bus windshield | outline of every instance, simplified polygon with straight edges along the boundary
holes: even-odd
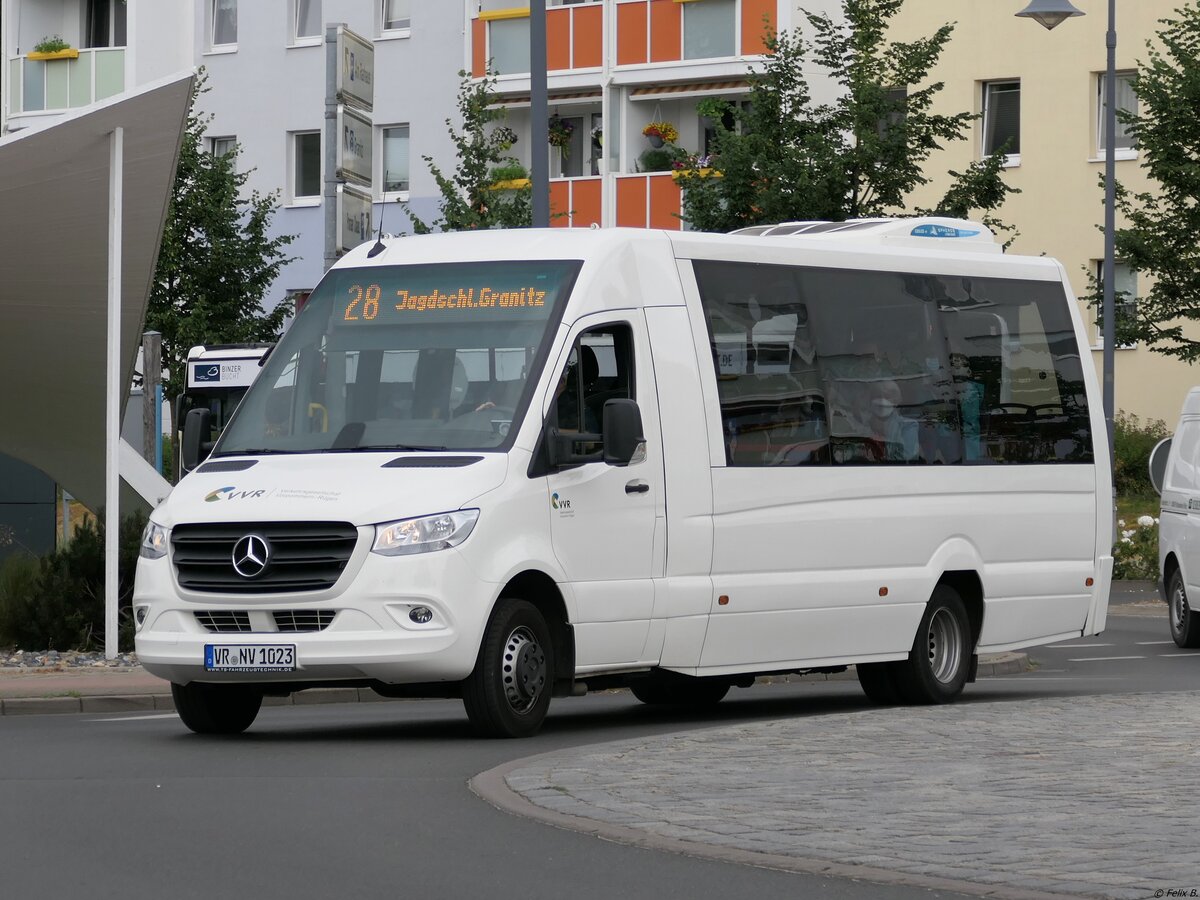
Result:
[[[552,323],[557,322],[581,263],[562,260],[436,264],[338,269],[328,272],[271,356],[215,448],[214,456],[262,453],[349,452],[359,450],[507,450],[529,403],[534,373],[540,371]]]

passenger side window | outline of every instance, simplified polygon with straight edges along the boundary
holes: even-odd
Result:
[[[1065,293],[1057,282],[985,279],[697,260],[693,262],[711,344],[728,466],[1091,462],[1092,448],[1082,363]]]
[[[560,374],[555,390],[555,400],[551,415],[560,432],[596,436],[591,440],[580,440],[578,452],[587,454],[596,453],[602,448],[602,442],[597,439],[602,433],[604,403],[610,399],[635,399],[631,328],[626,324],[612,324],[591,329],[581,335],[572,348],[566,365]]]

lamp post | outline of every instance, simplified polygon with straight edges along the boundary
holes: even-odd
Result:
[[[1107,60],[1105,83],[1104,133],[1105,137],[1105,185],[1104,252],[1102,270],[1103,296],[1101,310],[1103,326],[1103,403],[1111,465],[1113,458],[1114,422],[1115,269],[1115,141],[1116,119],[1115,87],[1116,33],[1116,0],[1108,0],[1108,23],[1106,36]],[[1052,29],[1069,17],[1085,15],[1067,0],[1032,0],[1027,7],[1015,15],[1034,19],[1048,29]]]

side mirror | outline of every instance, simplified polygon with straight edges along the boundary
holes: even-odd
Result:
[[[1156,492],[1161,495],[1165,479],[1166,468],[1173,438],[1165,438],[1156,445],[1149,455],[1149,478]]]
[[[603,461],[609,465],[624,466],[629,464],[645,441],[640,410],[636,401],[629,399],[608,399],[603,408]]]
[[[212,450],[214,444],[210,441],[212,424],[212,412],[207,408],[195,408],[188,412],[184,425],[181,451],[183,474],[191,471],[200,465]]]

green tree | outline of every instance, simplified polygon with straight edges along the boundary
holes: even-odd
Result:
[[[453,175],[447,175],[429,155],[423,157],[438,186],[441,196],[440,217],[431,223],[423,222],[406,203],[405,209],[417,234],[429,233],[435,229],[447,231],[526,227],[532,224],[531,188],[526,187],[501,191],[493,190],[491,186],[501,179],[497,174],[519,163],[509,152],[517,138],[516,132],[502,123],[507,111],[496,103],[495,73],[489,71],[486,77],[476,82],[464,71],[459,71],[461,81],[456,103],[461,123],[460,128],[449,118],[445,120],[449,134],[455,146],[457,162]]]
[[[1193,1],[1175,11],[1176,18],[1161,20],[1162,29],[1157,36],[1161,47],[1148,44],[1148,59],[1140,64],[1132,86],[1139,102],[1136,116],[1120,109],[1117,113],[1137,142],[1142,168],[1154,184],[1149,190],[1135,193],[1117,184],[1117,210],[1130,223],[1115,232],[1116,254],[1137,271],[1151,275],[1154,283],[1138,297],[1136,316],[1119,316],[1116,322],[1117,343],[1142,342],[1153,350],[1191,363],[1200,357],[1200,341],[1184,333],[1190,322],[1200,318],[1200,166],[1196,147],[1200,146],[1200,122],[1195,111],[1200,108],[1200,9]],[[1098,285],[1093,279],[1093,304],[1097,303]]]
[[[217,156],[203,147],[209,117],[196,112],[196,100],[205,89],[203,73],[194,90],[148,306],[146,327],[162,333],[162,363],[169,376],[164,378],[164,393],[174,415],[177,398],[183,392],[187,353],[193,345],[277,340],[292,305],[286,300],[267,313],[263,307],[264,296],[290,259],[282,250],[294,240],[295,235],[271,235],[271,223],[277,207],[277,193],[243,192],[249,173],[237,170],[238,150]]]
[[[749,104],[738,106],[712,99],[700,102],[698,111],[718,122],[712,165],[723,177],[702,177],[697,157],[684,168],[683,218],[696,229],[722,232],[757,224],[802,220],[831,220],[892,215],[907,209],[910,193],[929,182],[927,162],[933,153],[949,142],[967,139],[975,114],[964,112],[948,116],[930,111],[943,83],[924,84],[952,33],[953,25],[944,25],[931,36],[907,43],[887,41],[888,21],[898,13],[904,0],[843,0],[844,23],[829,16],[804,12],[814,37],[806,42],[799,30],[766,35],[768,51],[763,72],[750,74]],[[1001,180],[1002,152],[950,174],[953,182],[940,203],[932,208],[914,208],[913,213],[965,217],[979,209],[986,224],[1011,232],[991,214],[1013,190]],[[817,104],[812,97],[804,68],[816,63],[842,90],[833,103]]]

